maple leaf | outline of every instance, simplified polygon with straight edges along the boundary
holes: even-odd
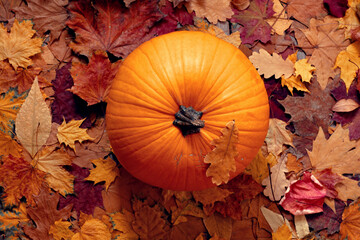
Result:
[[[134,215],[130,212],[126,210],[121,211],[123,212],[119,212],[113,213],[109,215],[112,223],[113,224],[113,228],[121,232],[119,235],[119,238],[122,239],[134,240],[138,240],[139,238],[138,234],[133,231],[132,226],[132,222],[136,220],[135,219]]]
[[[49,234],[53,234],[52,235],[55,240],[70,239],[71,239],[74,234],[69,228],[71,225],[71,223],[67,221],[59,220],[54,222],[54,224],[50,226],[49,230]]]
[[[0,131],[0,157],[1,155],[6,156],[11,155],[15,157],[21,157],[21,153],[23,149],[15,140],[8,135]]]
[[[215,24],[219,21],[225,21],[233,16],[233,12],[231,8],[231,0],[226,0],[216,1],[215,5],[213,0],[204,0],[206,1],[198,0],[190,0],[192,1],[188,1],[185,5],[189,12],[195,11],[197,17],[206,17],[209,21],[210,22]]]
[[[112,159],[108,158],[107,159],[99,158],[100,159],[96,159],[92,160],[92,163],[97,167],[91,170],[90,171],[90,175],[84,180],[93,181],[94,181],[94,184],[104,181],[105,181],[105,188],[107,191],[110,185],[120,173],[116,163]]]
[[[351,84],[355,78],[360,65],[360,42],[356,42],[351,44],[346,48],[346,50],[340,52],[337,57],[336,60],[334,67],[335,68],[339,67],[341,70],[341,79],[345,82],[346,90],[348,91],[350,87]]]
[[[265,141],[267,145],[268,152],[273,154],[277,157],[283,150],[283,145],[288,145],[293,146],[291,133],[286,128],[287,123],[281,120],[273,118],[271,118],[269,122],[269,128]]]
[[[31,19],[34,24],[34,27],[43,37],[46,32],[50,30],[50,40],[51,42],[59,37],[61,32],[65,27],[65,21],[67,20],[68,16],[66,9],[64,7],[68,4],[68,0],[57,1],[37,0],[28,0],[27,5],[18,7],[13,9],[18,19]]]
[[[88,240],[92,239],[94,240],[96,239],[109,240],[111,239],[111,234],[106,224],[100,220],[95,218],[91,218],[91,219],[85,221],[85,222],[81,227],[80,232],[76,233],[72,238],[72,240]]]
[[[312,1],[292,0],[287,0],[283,1],[288,4],[287,5],[286,9],[289,16],[294,18],[306,25],[308,24],[310,19],[313,18],[321,18],[327,15],[326,9],[324,8],[323,3],[322,1]]]
[[[340,225],[340,234],[342,235],[342,239],[344,239],[347,235],[347,239],[351,240],[353,239],[357,239],[360,234],[360,229],[359,227],[360,223],[359,206],[359,202],[357,201],[352,204],[345,208],[345,209],[342,216],[342,221]]]
[[[303,176],[300,180],[293,181],[290,185],[284,196],[281,200],[279,204],[286,210],[290,212],[294,215],[300,215],[316,213],[323,211],[323,205],[326,194],[326,190],[322,184],[309,172],[305,172]]]
[[[288,171],[286,167],[286,163],[287,159],[285,157],[281,157],[283,158],[280,158],[277,164],[273,166],[270,170],[271,172],[270,176],[266,178],[263,180],[262,185],[265,185],[266,187],[264,191],[264,195],[269,197],[272,201],[279,201],[281,197],[285,194],[286,190],[290,183],[288,179],[286,178],[285,173],[285,172],[289,172]]]
[[[359,198],[360,194],[360,188],[358,184],[358,181],[339,175],[338,177],[342,178],[340,179],[342,180],[335,185],[335,189],[337,192],[338,193],[337,198],[343,201],[347,201],[349,199],[355,200]]]
[[[310,19],[310,25],[308,29],[300,29],[300,31],[296,31],[295,34],[297,40],[300,48],[304,49],[307,55],[311,55],[309,63],[315,66],[316,70],[317,80],[319,82],[322,89],[325,89],[329,78],[335,75],[333,68],[337,55],[348,45],[348,41],[344,41],[344,30],[338,28],[338,24],[337,20],[330,17],[326,17],[322,20]]]
[[[270,18],[266,19],[267,23],[271,26],[273,32],[279,35],[284,35],[285,30],[287,30],[289,28],[293,21],[289,19],[288,15],[285,10],[284,7],[279,0],[274,0],[273,3],[273,11],[276,13]]]
[[[276,53],[273,53],[273,55],[271,55],[265,50],[260,48],[259,53],[255,52],[249,57],[249,59],[256,68],[257,68],[260,75],[264,75],[264,78],[269,78],[273,76],[274,74],[275,78],[280,78],[283,74],[285,78],[286,78],[290,77],[294,72],[294,64],[289,60],[283,60],[283,58]]]
[[[244,172],[248,174],[251,174],[253,179],[258,183],[261,184],[264,179],[269,176],[268,164],[270,168],[274,166],[277,162],[277,161],[274,155],[270,153],[267,157],[264,157],[261,150],[259,150],[257,155],[256,156],[252,161],[246,168]]]
[[[131,8],[124,8],[121,2],[116,0],[109,0],[105,1],[98,1],[91,5],[86,1],[71,2],[68,7],[71,13],[71,18],[65,24],[75,31],[76,35],[75,42],[70,42],[70,47],[76,52],[86,56],[90,57],[95,50],[107,51],[118,57],[125,57],[133,50],[142,43],[155,36],[148,33],[154,25],[162,16],[158,10],[157,5],[155,0],[137,1],[131,5]]]
[[[290,172],[292,171],[296,173],[300,172],[303,168],[302,164],[297,160],[297,157],[290,153],[288,154],[287,155],[287,162],[286,164],[287,168],[289,171]]]
[[[210,163],[210,165],[206,171],[206,177],[212,177],[212,182],[217,185],[219,185],[223,182],[227,183],[230,177],[230,171],[236,171],[235,158],[238,154],[236,149],[236,145],[238,142],[238,130],[235,124],[235,121],[231,121],[226,124],[226,127],[221,130],[222,135],[218,139],[214,139],[211,143],[215,148],[205,156],[204,163]]]
[[[17,114],[21,106],[24,102],[25,100],[25,96],[20,94],[20,97],[14,89],[10,89],[6,94],[1,94],[0,97],[0,130],[4,132],[12,132],[13,124],[15,120]]]
[[[224,201],[226,200],[224,199],[234,192],[228,191],[230,190],[220,188],[218,187],[213,187],[215,188],[204,189],[206,190],[193,191],[192,194],[196,202],[199,202],[203,204],[204,205],[211,205],[218,201]]]
[[[272,233],[272,239],[275,240],[289,240],[293,239],[292,237],[292,233],[287,224],[285,222],[283,225],[279,227],[276,231]]]
[[[241,31],[241,37],[244,44],[253,44],[256,40],[260,40],[261,42],[266,43],[270,40],[271,31],[271,27],[265,19],[272,17],[274,13],[273,8],[273,1],[261,0],[253,0],[248,8],[242,11],[237,11],[231,20],[240,24],[245,27]]]
[[[339,19],[339,24],[340,22],[339,28],[344,28],[345,30],[345,38],[351,38],[351,32],[360,26],[360,21],[357,15],[357,6],[360,2],[359,0],[348,0],[347,2],[348,8],[345,13],[345,16]]]
[[[311,77],[312,79],[312,74],[316,69],[315,67],[311,66],[307,59],[301,59],[297,61],[296,61],[294,65],[295,71],[295,75],[297,76],[301,76],[302,83],[303,82],[305,82],[310,83]]]
[[[232,222],[231,218],[226,218],[216,213],[212,215],[203,219],[204,224],[210,235],[213,237],[217,236],[220,239],[229,239],[231,238],[232,228]]]
[[[84,121],[86,119],[80,120],[72,120],[68,123],[66,123],[65,118],[63,122],[59,127],[58,130],[57,137],[60,143],[63,143],[73,149],[75,149],[75,141],[79,141],[80,143],[87,140],[93,140],[93,138],[88,135],[86,131],[87,129],[80,128],[80,126]]]
[[[61,150],[57,150],[53,147],[45,147],[35,156],[31,163],[34,167],[46,173],[47,173],[45,179],[49,186],[53,189],[57,191],[64,196],[67,194],[73,193],[73,186],[74,176],[61,167],[67,165],[71,165],[72,159],[65,151]]]
[[[32,29],[32,25],[31,21],[23,21],[19,23],[17,18],[11,28],[11,32],[9,34],[2,22],[0,25],[0,61],[7,59],[16,70],[18,66],[26,68],[33,63],[30,57],[36,54],[41,52],[42,39],[38,38],[32,38],[36,31]]]
[[[291,94],[292,96],[294,88],[298,90],[298,91],[309,92],[309,90],[307,89],[305,84],[301,81],[301,77],[292,75],[288,78],[286,78],[282,76],[281,79],[281,84],[282,86],[286,86],[289,90]]]
[[[14,17],[14,12],[13,14],[12,9],[22,4],[23,3],[22,0],[1,0],[0,11],[0,21],[8,21]]]
[[[16,233],[19,233],[20,228],[19,223],[28,221],[29,219],[27,216],[26,204],[24,203],[20,203],[19,207],[15,208],[10,211],[0,211],[0,223],[1,221],[0,227],[0,231],[6,232],[7,231],[12,230],[12,235],[13,233],[16,237]]]
[[[106,53],[101,51],[95,51],[89,61],[89,64],[87,65],[80,62],[73,62],[70,72],[72,77],[74,81],[74,85],[71,87],[70,91],[77,95],[86,101],[90,105],[98,103],[102,101],[106,101],[107,96],[110,90],[111,84],[118,70],[119,62],[111,64],[108,58]]]
[[[21,107],[17,115],[15,124],[16,128],[16,134],[22,145],[29,153],[33,158],[38,151],[45,143],[50,135],[51,125],[51,117],[50,110],[47,105],[42,95],[41,91],[39,87],[37,78],[35,78],[34,82],[28,95],[25,101]]]
[[[34,204],[33,196],[39,194],[41,185],[44,181],[45,173],[39,170],[35,169],[26,161],[22,158],[16,158],[10,155],[1,159],[3,163],[0,167],[0,180],[1,184],[4,188],[6,193],[5,198],[5,203],[10,205],[19,204],[20,200],[23,196],[27,199],[28,204]]]

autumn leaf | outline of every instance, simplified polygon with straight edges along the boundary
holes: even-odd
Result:
[[[286,9],[287,12],[290,17],[293,17],[299,21],[306,25],[308,24],[310,19],[313,18],[320,18],[325,17],[327,13],[323,5],[323,1],[313,1],[293,0],[285,0],[284,2],[287,4]]]
[[[76,52],[86,56],[90,57],[94,51],[98,50],[107,51],[118,57],[125,57],[133,50],[143,42],[153,37],[150,30],[154,25],[162,16],[157,7],[156,1],[152,0],[142,1],[137,1],[131,5],[131,8],[124,8],[121,2],[116,0],[98,1],[91,5],[87,1],[71,2],[68,7],[71,14],[70,20],[66,22],[67,26],[74,30],[76,34],[76,40],[70,43],[70,47]]]
[[[268,144],[267,145],[268,152],[273,154],[274,156],[278,156],[283,150],[283,145],[288,145],[293,146],[292,141],[292,136],[290,132],[286,128],[287,123],[281,120],[275,118],[271,118],[269,122],[269,127],[267,135],[264,141]]]
[[[336,102],[336,103],[332,108],[333,111],[336,112],[351,112],[358,108],[359,108],[360,105],[355,100],[348,98],[350,99],[342,99]]]
[[[351,38],[351,32],[360,26],[360,21],[357,15],[357,6],[360,2],[359,0],[349,0],[347,1],[349,9],[348,7],[347,11],[346,9],[345,16],[339,19],[339,24],[340,22],[339,28],[344,28],[345,30],[345,38]]]
[[[21,95],[20,96],[12,89],[13,90],[9,90],[6,94],[1,94],[0,97],[0,130],[7,133],[7,132],[11,131],[13,127],[13,123],[15,122],[16,116],[21,106],[24,102],[25,100],[25,96]]]
[[[284,223],[281,227],[280,227],[273,233],[272,234],[272,239],[275,240],[289,240],[293,239],[292,237],[292,233],[287,224]]]
[[[28,216],[27,215],[26,204],[24,203],[20,203],[19,207],[17,208],[12,209],[12,211],[6,210],[8,211],[0,211],[0,223],[1,221],[0,227],[0,231],[6,232],[6,231],[11,229],[13,233],[19,232],[20,230],[20,226],[19,226],[21,222],[25,222],[29,220]]]
[[[69,194],[74,192],[73,186],[74,176],[72,175],[61,166],[71,165],[72,159],[66,152],[61,149],[57,150],[53,147],[45,147],[35,156],[31,163],[34,167],[48,174],[44,178],[51,188],[63,195]]]
[[[233,13],[232,9],[231,8],[231,0],[225,0],[217,1],[215,5],[213,0],[207,0],[203,1],[199,0],[192,0],[185,3],[185,5],[189,12],[195,11],[197,17],[206,17],[211,23],[215,24],[219,21],[226,21],[227,19],[232,17]]]
[[[196,202],[199,202],[205,205],[209,205],[213,204],[217,201],[225,201],[225,198],[229,196],[232,192],[226,189],[218,188],[220,187],[214,187],[216,188],[211,188],[203,190],[195,191],[192,192],[194,198]]]
[[[44,144],[47,140],[50,134],[51,126],[51,117],[50,110],[47,105],[44,99],[38,84],[37,78],[35,78],[34,82],[28,95],[24,103],[20,109],[17,115],[15,124],[16,126],[16,134],[22,145],[29,153],[33,157]]]
[[[139,238],[139,234],[135,233],[132,227],[132,223],[135,219],[134,215],[130,212],[126,210],[121,211],[123,212],[116,212],[109,215],[114,228],[115,229],[121,232],[119,235],[119,239],[136,240],[140,239]]]
[[[297,61],[296,61],[294,65],[295,70],[295,74],[298,78],[299,75],[301,77],[301,81],[304,82],[310,83],[311,78],[313,77],[312,74],[316,69],[315,67],[311,66],[307,59],[301,59]]]
[[[346,208],[345,209],[342,216],[342,221],[340,227],[340,234],[342,235],[342,239],[344,239],[346,235],[348,240],[353,240],[357,239],[360,234],[360,227],[359,229],[360,221],[360,216],[359,212],[360,210],[358,201],[355,202]]]
[[[291,232],[293,231],[288,220],[278,213],[275,212],[263,206],[260,207],[261,213],[262,213],[273,232],[276,232],[279,228],[285,224],[286,225],[287,225]]]
[[[99,158],[100,159],[96,159],[92,160],[92,163],[96,166],[95,168],[90,170],[90,175],[84,180],[93,181],[94,181],[94,185],[100,182],[105,181],[105,188],[107,191],[110,185],[120,173],[116,163],[112,159],[108,158],[107,159]]]
[[[50,226],[49,230],[49,234],[51,234],[55,240],[70,239],[71,239],[74,234],[69,228],[71,225],[71,223],[67,221],[59,220],[54,222],[54,224]]]
[[[80,128],[80,126],[84,121],[86,119],[80,120],[72,120],[68,123],[66,123],[65,118],[63,122],[59,127],[58,130],[57,137],[60,143],[63,143],[71,148],[75,150],[75,142],[77,141],[81,143],[81,142],[89,140],[93,140],[94,139],[87,134],[87,129]]]
[[[282,75],[286,78],[290,77],[294,72],[294,64],[289,60],[283,60],[283,58],[276,53],[273,53],[273,55],[271,55],[265,50],[260,48],[259,53],[253,52],[253,53],[249,58],[253,65],[257,68],[260,75],[264,75],[264,78],[269,78],[273,76],[274,74],[275,78],[280,78]]]
[[[292,96],[293,94],[293,90],[295,89],[299,91],[308,92],[310,91],[307,89],[305,84],[301,81],[301,77],[299,76],[291,75],[289,78],[281,77],[281,84],[282,86],[286,86],[289,90]]]
[[[111,84],[118,70],[119,62],[115,63],[111,63],[107,56],[106,52],[99,51],[95,51],[89,61],[89,64],[87,65],[80,62],[73,62],[70,72],[72,77],[74,81],[74,84],[70,90],[72,92],[80,97],[86,101],[90,105],[98,103],[102,101],[106,101],[107,96],[110,90]]]
[[[259,150],[257,155],[256,156],[252,161],[245,169],[245,173],[250,174],[251,174],[253,179],[258,183],[261,184],[263,180],[269,176],[269,172],[268,165],[271,169],[277,162],[276,158],[271,152],[268,156],[264,157],[261,150]]]
[[[231,222],[232,222],[231,218],[226,218],[216,213],[212,215],[203,219],[204,224],[206,227],[210,235],[213,237],[217,236],[220,239],[230,240],[232,231],[232,226]]]
[[[26,68],[33,63],[30,57],[36,54],[41,52],[42,39],[38,38],[32,38],[36,31],[32,29],[32,24],[30,20],[23,21],[19,23],[16,18],[13,25],[11,28],[11,32],[9,34],[3,23],[0,24],[0,61],[7,59],[14,68],[16,70],[18,66]]]
[[[6,156],[11,155],[15,157],[21,157],[21,153],[23,149],[15,140],[8,135],[0,131],[0,157],[1,155]]]
[[[236,149],[236,145],[238,142],[238,130],[235,124],[235,121],[231,121],[226,124],[226,127],[221,130],[222,136],[217,139],[214,139],[211,144],[216,147],[205,156],[204,163],[210,163],[210,165],[206,171],[206,177],[212,177],[212,182],[217,185],[219,185],[223,182],[228,183],[230,175],[230,171],[236,171],[235,158],[238,154]]]
[[[287,168],[289,171],[290,172],[292,171],[296,173],[300,172],[303,168],[303,165],[299,162],[301,161],[298,161],[297,157],[292,154],[288,153],[290,154],[287,154],[287,162],[286,164]]]
[[[23,5],[14,9],[13,9],[18,19],[30,19],[34,23],[34,27],[43,37],[46,32],[50,30],[50,40],[51,42],[55,39],[59,38],[61,32],[65,27],[65,21],[67,20],[68,16],[65,6],[68,4],[68,0],[57,1],[35,0],[27,0],[27,5]]]
[[[4,189],[6,194],[4,200],[6,204],[11,205],[17,205],[20,203],[20,199],[24,196],[27,200],[28,204],[33,205],[34,201],[33,199],[35,195],[39,194],[41,186],[44,181],[45,173],[39,170],[34,168],[26,161],[22,158],[16,158],[10,155],[1,159],[3,163],[0,167],[0,182]]]
[[[95,240],[99,239],[104,240],[110,240],[111,238],[111,234],[106,224],[100,220],[95,218],[92,218],[88,220],[81,226],[80,232],[76,233],[71,239],[72,240]]]
[[[332,170],[328,168],[321,171],[314,171],[312,172],[313,174],[316,178],[326,189],[326,197],[331,198],[335,198],[338,196],[338,192],[336,190],[336,185],[341,182],[343,181],[343,177],[337,174],[332,172]]]
[[[292,24],[293,20],[290,20],[287,13],[284,8],[284,7],[279,0],[274,0],[273,3],[273,11],[276,13],[270,18],[266,19],[267,23],[271,26],[272,30],[272,32],[274,32],[279,35],[284,35],[285,30],[287,30],[290,26]]]

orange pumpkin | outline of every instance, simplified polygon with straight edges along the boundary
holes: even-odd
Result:
[[[262,80],[253,65],[241,51],[232,45],[214,36],[205,33],[192,31],[179,31],[156,37],[142,44],[125,59],[118,71],[109,94],[106,117],[108,135],[114,152],[122,166],[135,177],[149,184],[170,190],[199,190],[215,186],[205,172],[209,164],[204,163],[204,156],[214,148],[211,144],[212,140],[221,136],[221,131],[229,121],[234,120],[239,130],[235,172],[230,172],[231,179],[243,171],[255,156],[263,143],[268,128],[269,114],[268,97]],[[193,124],[184,117],[193,118]]]

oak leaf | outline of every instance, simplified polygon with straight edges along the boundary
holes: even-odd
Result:
[[[30,20],[22,21],[20,24],[16,18],[12,28],[11,26],[11,31],[9,34],[3,23],[0,24],[0,61],[7,59],[16,70],[18,66],[25,68],[32,64],[30,57],[36,54],[41,52],[42,39],[38,38],[32,38],[36,31],[32,29],[32,24]]]
[[[75,150],[75,142],[77,141],[81,143],[88,140],[92,140],[94,139],[87,134],[87,129],[80,128],[80,126],[84,121],[86,119],[78,120],[72,120],[68,123],[66,123],[65,118],[63,122],[60,126],[59,125],[57,137],[60,143],[64,143],[67,146]]]
[[[230,218],[226,218],[216,213],[212,215],[203,219],[204,224],[210,235],[213,237],[217,236],[219,239],[230,240],[232,231],[232,219]]]
[[[16,116],[21,106],[24,102],[25,101],[25,97],[24,95],[20,95],[20,96],[12,89],[13,90],[9,90],[6,94],[1,94],[0,97],[0,130],[7,133],[8,132],[12,132],[13,126],[13,124],[16,118]]]
[[[358,200],[352,204],[345,208],[345,209],[342,216],[342,221],[340,225],[340,234],[342,235],[342,239],[344,239],[347,235],[347,239],[352,240],[358,239],[358,236],[360,236],[360,226],[359,228],[360,223],[359,204]]]
[[[257,68],[260,75],[264,75],[264,78],[269,78],[273,76],[274,74],[275,78],[280,78],[282,75],[286,78],[290,77],[294,72],[294,64],[289,60],[283,60],[283,58],[279,55],[277,53],[273,53],[273,55],[271,55],[265,50],[260,48],[259,53],[255,52],[249,57],[249,59],[256,68]]]
[[[38,153],[34,158],[31,163],[34,167],[46,173],[47,174],[45,178],[46,181],[50,187],[64,196],[74,192],[73,185],[74,180],[74,176],[72,175],[61,166],[72,165],[72,159],[66,152],[61,149],[57,150],[53,147],[46,147],[39,151]]]
[[[37,78],[35,78],[34,82],[26,99],[24,103],[17,114],[15,123],[16,127],[16,134],[22,145],[29,153],[33,158],[38,151],[46,142],[50,134],[51,126],[51,117],[50,110],[47,105],[44,99],[38,84]]]
[[[49,230],[49,234],[51,234],[55,240],[70,239],[71,239],[74,234],[69,228],[72,224],[70,222],[61,220],[59,220],[54,222],[54,224],[50,226]]]
[[[278,119],[272,118],[269,123],[269,127],[267,135],[264,141],[268,144],[267,145],[268,152],[273,154],[274,156],[278,156],[283,150],[283,145],[288,145],[293,146],[292,141],[292,136],[289,130],[286,129],[286,127],[287,123],[283,121]]]
[[[267,156],[266,157],[263,155],[261,150],[259,150],[257,155],[256,156],[248,166],[246,167],[244,172],[251,175],[254,180],[258,183],[261,184],[263,180],[269,176],[269,173],[268,164],[270,168],[274,166],[277,162],[276,157],[271,153]]]
[[[87,65],[80,62],[73,62],[70,72],[72,77],[74,81],[74,84],[70,90],[72,92],[80,97],[86,101],[90,105],[98,103],[102,101],[106,101],[107,96],[110,90],[111,84],[117,72],[118,68],[119,62],[115,63],[111,63],[107,56],[106,52],[99,51],[95,51],[91,58],[90,57],[89,62]]]
[[[269,197],[271,201],[279,201],[284,194],[285,194],[286,190],[290,184],[290,181],[286,178],[285,173],[289,171],[286,167],[286,163],[287,159],[286,157],[282,157],[277,161],[279,162],[270,169],[271,173],[268,177],[263,180],[262,184],[266,186],[265,190],[263,191],[264,195]]]
[[[118,57],[125,57],[133,50],[143,42],[147,41],[155,35],[150,31],[156,22],[161,19],[162,15],[157,8],[157,1],[152,0],[142,1],[137,1],[131,5],[131,8],[124,7],[120,1],[114,0],[108,1],[98,1],[91,5],[86,1],[71,2],[68,7],[71,14],[70,20],[66,22],[67,26],[74,30],[76,34],[76,40],[70,43],[70,47],[76,52],[86,56],[90,57],[95,50],[107,51]]]
[[[105,188],[107,191],[110,185],[120,173],[117,164],[112,159],[108,158],[107,159],[99,158],[100,159],[96,159],[92,160],[92,163],[96,166],[95,168],[90,170],[90,175],[84,180],[93,181],[95,185],[96,184],[100,182],[105,181]]]
[[[218,139],[214,139],[211,143],[215,148],[205,156],[204,163],[210,163],[210,165],[206,171],[206,176],[211,177],[214,184],[219,185],[223,182],[226,183],[229,181],[230,175],[230,171],[234,172],[236,169],[235,158],[238,154],[236,147],[238,140],[238,129],[234,121],[231,121],[226,124],[226,127],[221,130],[222,135]]]
[[[304,82],[310,83],[311,78],[313,77],[312,74],[316,69],[315,67],[311,66],[307,59],[301,59],[297,61],[296,61],[294,65],[295,70],[295,74],[297,77],[300,76],[303,83]]]
[[[219,1],[209,0],[201,1],[203,0],[192,0],[186,3],[185,4],[185,5],[189,12],[195,11],[197,17],[206,17],[209,21],[210,22],[215,24],[219,21],[226,21],[227,19],[232,17],[233,13],[232,9],[231,8],[231,0],[223,0]]]
[[[55,1],[39,0],[28,0],[27,5],[23,5],[19,7],[13,9],[18,19],[30,19],[34,23],[34,27],[43,37],[46,32],[50,30],[50,40],[51,42],[55,39],[59,38],[61,32],[65,27],[65,21],[67,20],[68,16],[65,6],[68,4],[68,0]]]
[[[0,157],[1,155],[6,156],[11,155],[15,157],[21,157],[21,153],[23,149],[15,140],[8,135],[0,131]]]
[[[0,167],[0,181],[6,192],[4,202],[9,205],[20,204],[20,199],[24,196],[27,200],[28,205],[34,205],[34,195],[39,194],[41,186],[44,181],[45,173],[35,168],[22,158],[16,158],[10,155],[1,159],[3,163]]]
[[[336,60],[334,67],[335,68],[339,67],[341,70],[341,76],[340,74],[341,79],[345,82],[347,93],[349,89],[351,84],[355,78],[357,74],[360,64],[360,42],[356,42],[349,45],[346,49],[346,50],[340,52],[337,57]]]
[[[134,231],[132,227],[132,223],[135,219],[134,215],[130,212],[126,210],[121,211],[123,212],[119,212],[113,213],[109,215],[114,229],[119,231],[121,232],[116,239],[131,240],[135,240],[139,239],[139,235]]]

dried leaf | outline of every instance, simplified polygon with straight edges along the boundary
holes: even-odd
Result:
[[[292,233],[287,224],[285,223],[277,229],[273,234],[272,232],[272,239],[275,240],[291,240],[292,238]]]
[[[294,64],[289,60],[283,60],[283,58],[276,53],[273,53],[273,55],[271,55],[265,50],[260,48],[259,53],[255,52],[249,57],[249,59],[256,68],[257,68],[260,75],[264,75],[265,78],[269,78],[275,74],[275,78],[279,78],[282,76],[286,77],[284,78],[289,78],[293,73],[294,75]]]
[[[229,180],[230,175],[230,171],[236,171],[235,159],[234,158],[238,155],[236,145],[238,142],[238,130],[235,124],[235,121],[231,121],[226,124],[226,127],[221,130],[222,136],[217,139],[214,139],[211,144],[216,147],[212,151],[205,156],[204,163],[210,163],[210,165],[206,171],[206,177],[212,177],[212,182],[217,185],[220,185],[222,182],[227,183]]]
[[[351,0],[346,2],[349,8],[348,8],[345,13],[345,16],[339,19],[339,24],[340,22],[339,28],[344,28],[345,30],[345,38],[351,38],[351,32],[360,26],[360,21],[357,15],[357,6],[359,3],[359,1],[357,0]]]
[[[32,23],[30,20],[22,21],[20,24],[16,18],[12,28],[11,26],[11,31],[9,34],[3,23],[0,24],[0,61],[7,59],[9,60],[9,62],[13,67],[16,70],[18,66],[26,68],[33,63],[30,57],[36,54],[41,52],[42,39],[38,38],[32,38],[36,31],[32,29]]]
[[[216,1],[215,5],[213,0],[192,0],[186,3],[185,4],[185,5],[189,12],[195,11],[197,17],[206,17],[209,21],[210,22],[215,24],[219,21],[226,21],[227,19],[232,17],[233,13],[232,9],[231,8],[231,0],[226,0]]]
[[[286,86],[289,90],[292,96],[293,94],[293,92],[294,88],[298,90],[298,91],[309,92],[309,91],[306,86],[301,80],[301,77],[299,76],[295,76],[293,75],[288,78],[281,77],[281,84],[282,86]]]
[[[305,59],[301,59],[297,61],[296,61],[294,65],[295,71],[295,75],[297,76],[301,76],[302,83],[303,82],[311,83],[310,82],[311,78],[313,77],[312,74],[316,69],[316,68],[311,65],[311,64],[307,62],[309,60]]]
[[[262,206],[261,209],[261,211],[271,228],[273,232],[276,232],[280,227],[284,225],[284,224],[288,226],[292,233],[293,231],[288,220],[281,215],[270,210],[264,206]]]
[[[98,219],[92,218],[90,219],[85,221],[85,222],[81,227],[80,232],[76,233],[72,238],[71,240],[100,240],[98,239],[105,240],[110,240],[111,238],[111,234],[106,224],[100,220]]]
[[[263,180],[269,176],[269,173],[268,166],[269,164],[270,168],[274,166],[277,162],[276,157],[272,154],[271,153],[266,157],[264,157],[261,150],[259,150],[257,155],[252,161],[245,169],[245,173],[250,174],[251,174],[253,179],[258,183],[261,184]]]
[[[360,211],[359,207],[359,203],[360,202],[356,201],[345,209],[342,216],[342,221],[340,227],[340,233],[343,237],[342,240],[346,235],[348,240],[357,239],[359,235],[360,237],[360,216],[359,211]]]
[[[293,20],[290,20],[287,13],[284,8],[284,7],[279,0],[274,0],[273,10],[275,13],[271,18],[265,19],[272,28],[272,32],[274,32],[279,35],[284,35],[285,30],[287,30],[290,26],[292,24]]]
[[[295,215],[294,218],[294,222],[296,230],[297,237],[302,239],[309,234],[310,234],[309,225],[305,216],[306,215]]]
[[[24,102],[24,97],[26,96],[17,96],[16,92],[14,90],[10,90],[5,94],[1,94],[0,97],[0,130],[6,133],[8,132],[12,132],[13,127],[13,123],[15,120],[17,114],[21,106]]]
[[[116,163],[112,159],[108,158],[107,159],[99,158],[100,159],[96,159],[92,160],[92,163],[97,167],[91,170],[90,171],[90,175],[84,180],[93,181],[94,181],[94,184],[104,181],[105,181],[105,188],[107,191],[110,185],[113,181],[114,181],[116,177],[120,175],[119,170]]]
[[[218,238],[226,240],[230,240],[232,231],[232,222],[231,218],[226,218],[216,213],[212,215],[203,219],[203,221],[210,235],[213,237],[217,236]]]
[[[335,105],[332,107],[332,111],[339,112],[351,112],[358,108],[360,106],[359,103],[358,103],[352,99],[342,99],[338,101],[337,101]]]
[[[288,145],[293,146],[292,141],[292,136],[289,130],[286,129],[286,127],[287,123],[283,121],[278,119],[272,118],[269,122],[269,127],[267,135],[265,139],[265,141],[267,144],[268,152],[273,154],[277,157],[283,150],[283,145]]]
[[[17,229],[18,232],[20,229],[19,223],[29,221],[29,219],[27,215],[26,204],[24,203],[20,203],[19,207],[17,208],[12,209],[12,211],[0,211],[0,223],[1,221],[0,227],[0,231],[4,232],[8,229]]]
[[[360,194],[360,188],[358,184],[358,181],[339,175],[340,178],[341,176],[341,181],[335,185],[335,189],[337,193],[338,193],[337,198],[343,200],[341,201],[346,201],[349,199],[355,200],[359,198]]]
[[[313,18],[315,19],[324,17],[327,13],[325,9],[322,1],[313,1],[291,0],[286,0],[283,2],[287,3],[287,9],[286,7],[287,12],[290,17],[293,17],[304,24],[304,25],[308,25],[309,20]]]
[[[64,143],[67,146],[75,150],[75,142],[77,141],[81,143],[88,140],[93,140],[93,138],[88,135],[86,129],[80,128],[80,126],[84,121],[86,119],[78,120],[72,120],[68,123],[66,123],[65,118],[63,122],[59,127],[58,130],[57,137],[60,143]]]
[[[250,2],[250,0],[232,0],[231,2],[234,7],[239,10],[245,10],[248,6],[249,8]]]
[[[287,162],[286,164],[287,168],[289,171],[290,172],[292,171],[296,173],[300,172],[303,168],[303,165],[299,162],[301,161],[298,161],[297,157],[292,154],[287,154]]]
[[[125,210],[122,211],[124,212],[118,212],[110,214],[110,218],[114,228],[115,229],[121,232],[119,235],[116,239],[131,240],[138,240],[139,238],[138,234],[134,231],[132,227],[132,223],[135,219],[134,215],[130,212]]]
[[[8,135],[0,131],[0,157],[1,155],[6,156],[11,155],[15,157],[21,157],[21,153],[23,149],[15,140]]]
[[[211,205],[218,201],[225,201],[225,198],[229,196],[232,192],[226,189],[218,188],[220,187],[214,187],[216,188],[211,188],[203,190],[197,191],[193,191],[192,194],[194,197],[196,202],[199,202],[203,204],[204,205]]]
[[[46,142],[50,134],[51,126],[51,117],[50,110],[47,105],[44,99],[39,87],[37,78],[35,78],[34,82],[28,95],[18,114],[17,115],[15,124],[16,126],[16,134],[22,145],[29,153],[33,158],[38,151]]]
[[[49,234],[53,234],[52,235],[55,240],[59,240],[66,239],[64,240],[71,239],[74,234],[69,228],[71,225],[71,223],[67,221],[59,220],[54,222],[54,224],[50,226],[49,230]]]

